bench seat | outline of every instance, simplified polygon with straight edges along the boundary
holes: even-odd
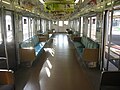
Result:
[[[38,54],[42,52],[45,44],[47,42],[39,42],[39,39],[37,35],[33,36],[33,37],[28,39],[24,41],[20,44],[20,56],[21,62],[31,62],[31,65],[32,63],[36,58],[38,55]]]
[[[79,37],[77,38],[76,36],[74,40],[73,38],[73,43],[76,49],[77,53],[82,59],[83,60],[87,62],[98,62],[99,54],[99,44],[96,42],[86,37]]]
[[[45,42],[41,42],[34,47],[35,49],[35,54],[37,57],[37,55],[43,48],[45,44]]]

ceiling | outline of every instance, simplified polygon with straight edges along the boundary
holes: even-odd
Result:
[[[44,7],[45,12],[50,14],[53,18],[54,16],[54,19],[64,19],[70,15],[70,14],[74,12],[74,4],[75,6],[74,0],[45,0]]]
[[[57,20],[55,19],[59,20],[57,19],[62,20],[68,19],[69,16],[73,13],[75,9],[75,5],[76,5],[74,0],[21,0],[21,2],[24,7],[28,7],[30,9],[31,8],[32,10],[34,6],[34,8],[37,7],[35,8],[41,12],[39,13],[42,13],[47,16],[51,19],[54,19]]]
[[[81,16],[85,15],[89,15],[90,13],[94,14],[99,12],[103,12],[104,9],[110,7],[113,3],[117,5],[120,5],[120,1],[118,0],[112,0],[115,2],[111,2],[111,0],[78,0],[78,2],[76,3],[77,0],[1,0],[3,1],[1,2],[6,1],[10,3],[14,3],[15,9],[17,11],[26,15],[26,13],[29,15],[37,15],[38,17],[40,16],[41,18],[45,18],[51,20],[66,20],[70,19],[71,20],[75,18],[79,18]],[[13,5],[12,4],[8,4],[11,5],[13,8]],[[8,6],[7,4],[6,7]],[[9,6],[8,8],[10,8]]]

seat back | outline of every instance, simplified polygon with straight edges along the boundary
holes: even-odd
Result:
[[[0,70],[0,85],[10,85],[8,84],[13,85],[14,83],[14,78],[13,71],[4,70]]]
[[[113,88],[115,88],[114,90],[120,90],[120,71],[103,71],[101,75],[100,90],[108,90],[109,89],[109,90],[113,90]],[[106,87],[107,87],[107,88]],[[105,88],[106,88],[106,89]]]

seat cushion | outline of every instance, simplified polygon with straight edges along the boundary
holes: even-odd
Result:
[[[35,47],[35,51],[36,57],[37,55],[40,51],[42,48],[40,45],[41,44],[37,44]]]
[[[74,42],[75,47],[78,48],[85,48],[85,46],[80,42]]]

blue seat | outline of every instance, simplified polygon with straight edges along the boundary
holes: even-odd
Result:
[[[36,46],[35,47],[35,51],[36,57],[37,55],[40,51],[42,48],[39,44]]]
[[[37,37],[36,35],[24,41],[20,44],[20,50],[21,62],[31,62],[31,65],[32,63],[35,59],[39,53],[41,53],[45,44],[45,42],[39,42],[38,35]]]

